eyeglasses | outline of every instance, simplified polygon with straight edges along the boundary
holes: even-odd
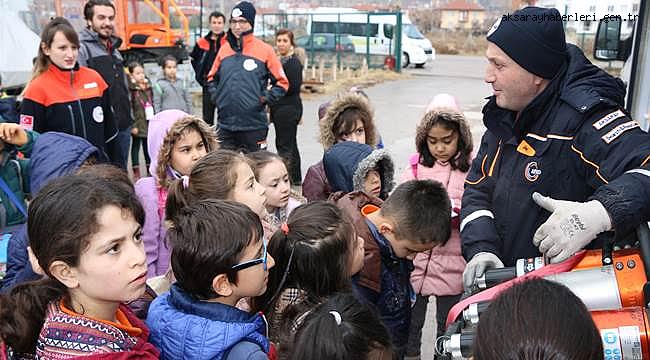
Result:
[[[237,20],[233,19],[230,19],[229,22],[230,25],[237,25],[237,24],[241,26],[246,25],[244,24],[248,23],[248,20],[244,19]]]
[[[264,236],[263,241],[263,253],[261,257],[256,259],[249,260],[232,266],[231,269],[235,271],[239,271],[259,264],[263,264],[264,271],[268,270],[267,269],[267,247],[268,241]]]

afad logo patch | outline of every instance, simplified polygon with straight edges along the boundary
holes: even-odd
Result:
[[[524,173],[525,178],[530,182],[534,182],[538,180],[542,173],[542,172],[541,168],[540,170],[536,161],[531,161],[533,162],[528,163],[525,168]]]

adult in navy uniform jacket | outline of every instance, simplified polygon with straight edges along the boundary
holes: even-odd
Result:
[[[203,37],[197,39],[196,44],[190,55],[191,59],[191,64],[195,72],[195,77],[197,81],[202,87],[202,100],[203,120],[210,125],[214,125],[214,115],[216,107],[211,101],[208,87],[207,76],[218,53],[222,43],[225,41],[224,27],[225,23],[225,15],[218,11],[213,11],[209,16],[210,32]]]
[[[242,1],[233,8],[230,19],[230,28],[208,75],[210,96],[218,109],[218,131],[221,148],[249,152],[266,149],[266,139],[268,132],[268,117],[265,109],[267,105],[272,106],[287,93],[289,84],[281,63],[271,46],[256,38],[253,33],[256,10],[250,2]]]
[[[648,220],[650,211],[650,137],[623,109],[625,92],[623,84],[589,62],[578,47],[566,43],[560,13],[555,9],[527,7],[498,20],[488,33],[486,81],[495,91],[483,109],[486,132],[467,178],[462,202],[461,233],[463,255],[468,262],[463,278],[465,288],[471,288],[486,269],[514,265],[516,259],[544,255],[552,262],[561,262],[591,243],[599,233],[612,231],[616,240],[629,234],[641,223]]]
[[[101,76],[93,70],[77,64],[79,41],[77,34],[65,18],[54,18],[44,29],[41,38],[41,43],[35,65],[35,76],[26,89],[21,109],[20,122],[23,127],[41,133],[49,131],[63,132],[84,138],[99,149],[102,153],[110,155],[118,131],[114,119],[108,92],[108,86]]]

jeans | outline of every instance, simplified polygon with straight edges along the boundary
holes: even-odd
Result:
[[[117,152],[115,158],[111,160],[113,160],[113,164],[125,170],[127,169],[127,165],[131,141],[131,126],[123,130],[119,130],[117,136],[115,140],[113,140],[117,142]]]

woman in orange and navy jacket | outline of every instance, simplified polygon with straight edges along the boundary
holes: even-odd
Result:
[[[117,134],[117,130],[110,104],[107,84],[99,74],[90,68],[78,66],[77,61],[79,45],[78,35],[68,21],[63,18],[55,18],[48,23],[41,34],[41,42],[35,64],[33,78],[26,88],[20,116],[20,123],[24,128],[38,132],[57,131],[79,136],[87,140],[112,159],[112,143]]]

